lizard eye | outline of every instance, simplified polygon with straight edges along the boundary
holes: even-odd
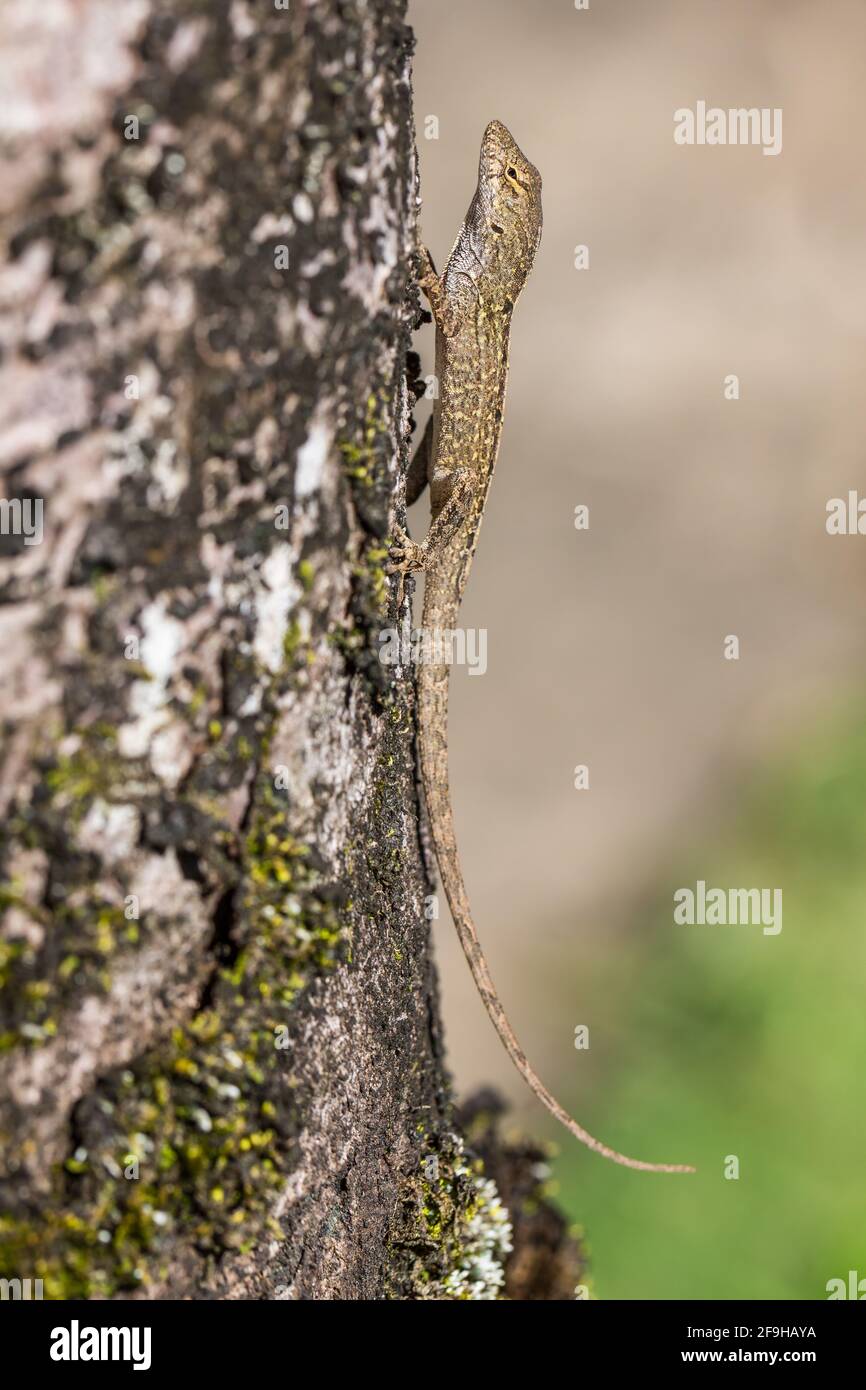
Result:
[[[508,165],[504,171],[506,180],[515,188],[519,191],[524,191],[524,187],[519,178],[517,170],[513,165]]]

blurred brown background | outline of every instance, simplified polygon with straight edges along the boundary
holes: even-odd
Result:
[[[494,976],[529,1058],[586,1122],[586,1100],[612,1079],[602,1040],[608,1027],[621,1041],[614,1066],[627,1070],[647,1039],[586,992],[589,969],[625,969],[660,862],[686,884],[692,861],[677,874],[679,846],[725,826],[756,769],[820,723],[845,691],[860,689],[863,665],[864,540],[826,536],[826,502],[862,482],[862,383],[866,374],[863,147],[866,94],[866,9],[855,1],[596,0],[582,13],[568,0],[409,0],[416,35],[415,90],[424,237],[442,268],[474,187],[480,136],[490,117],[503,119],[544,178],[544,233],[537,265],[515,313],[503,447],[464,610],[465,625],[489,629],[489,672],[480,680],[457,669],[452,682],[452,786],[465,875]],[[515,1100],[517,1119],[534,1132],[556,1133],[512,1069],[485,1017],[444,909],[436,930],[450,1058],[461,1090],[491,1079]],[[673,111],[703,98],[711,106],[783,107],[783,150],[773,159],[754,147],[680,148],[673,141]],[[571,1035],[580,1021],[596,1026],[599,1045],[577,1058]],[[590,765],[591,791],[571,788],[576,763]],[[577,503],[590,507],[590,531],[572,529]],[[723,638],[740,638],[740,662],[723,660]],[[723,398],[728,373],[740,376],[740,401]],[[574,248],[589,245],[590,269],[573,269]],[[425,372],[433,371],[430,329],[422,344]],[[439,118],[439,140],[424,138],[428,115]],[[426,526],[420,505],[410,520],[416,535]],[[645,1158],[687,1159],[669,1148]]]

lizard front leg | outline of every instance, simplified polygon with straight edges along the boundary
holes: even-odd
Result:
[[[452,337],[460,325],[461,314],[457,306],[446,298],[444,278],[437,273],[429,250],[423,245],[416,250],[414,258],[416,282],[428,300],[435,325],[446,337]]]
[[[441,277],[436,270],[430,251],[425,245],[421,244],[416,249],[413,260],[413,267],[416,283],[428,300],[434,320],[438,324],[444,311],[444,289]]]

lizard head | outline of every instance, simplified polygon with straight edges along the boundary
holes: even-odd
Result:
[[[503,123],[494,120],[486,127],[481,146],[476,214],[483,225],[475,230],[484,232],[479,242],[490,251],[490,266],[514,301],[528,277],[540,239],[542,226],[541,175],[525,156]]]

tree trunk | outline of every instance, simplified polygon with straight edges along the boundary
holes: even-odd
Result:
[[[4,658],[0,807],[4,817],[1,968],[2,1274],[43,1279],[46,1296],[381,1298],[496,1296],[510,1229],[492,1183],[465,1153],[449,1107],[431,956],[415,777],[413,673],[379,663],[377,635],[396,620],[394,586],[384,567],[391,524],[400,511],[413,393],[405,364],[419,301],[406,276],[415,235],[417,180],[404,0],[124,0],[57,0],[49,8],[8,0],[0,14],[0,43],[9,73],[0,152],[4,533],[0,538],[0,621]],[[574,1249],[560,1232],[547,1257],[574,1273]]]

